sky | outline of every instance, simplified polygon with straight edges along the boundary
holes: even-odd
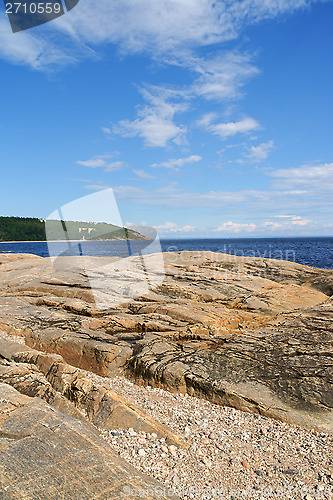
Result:
[[[46,218],[57,209],[77,199],[107,188],[113,189],[123,225],[154,226],[161,238],[218,238],[243,237],[333,236],[333,29],[333,0],[81,0],[74,9],[52,22],[18,33],[12,33],[2,3],[0,7],[0,71],[2,95],[0,106],[0,162],[1,168],[0,215]],[[106,220],[109,207],[105,204],[105,212],[91,217],[97,222]]]

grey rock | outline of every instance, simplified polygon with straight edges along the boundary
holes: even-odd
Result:
[[[57,499],[70,498],[74,500],[89,500],[98,498],[106,500],[128,498],[127,489],[138,491],[143,490],[147,491],[147,498],[155,498],[154,494],[148,493],[161,486],[156,481],[143,475],[119,457],[97,433],[93,432],[81,421],[56,411],[42,400],[22,395],[9,385],[0,383],[0,435],[3,439],[0,448],[0,485],[1,499],[8,500],[23,498],[29,500],[35,500],[41,498]]]

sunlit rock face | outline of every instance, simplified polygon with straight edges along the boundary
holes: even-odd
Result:
[[[79,257],[59,257],[54,268],[49,259],[25,255],[0,255],[0,330],[24,336],[28,345],[42,351],[60,354],[70,364],[108,376],[123,373],[139,382],[203,397],[217,403],[267,415],[316,429],[332,431],[332,367],[333,271],[313,268],[285,261],[238,257],[210,252],[163,253],[165,278],[146,283],[138,297],[145,273],[140,263],[130,262],[116,265],[112,260],[100,257],[90,258],[92,269],[83,269]],[[151,256],[151,267],[159,257]],[[95,278],[91,280],[92,270]]]

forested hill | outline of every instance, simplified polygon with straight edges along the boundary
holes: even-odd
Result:
[[[11,217],[0,217],[0,242],[13,241],[35,241],[58,240],[64,240],[68,239],[73,240],[124,240],[128,239],[133,240],[141,240],[148,239],[137,232],[129,229],[105,223],[97,223],[74,221],[67,221],[63,222],[57,221],[46,221],[42,219],[33,218]]]

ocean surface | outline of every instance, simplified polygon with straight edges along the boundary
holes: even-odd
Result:
[[[183,251],[211,251],[243,256],[250,256],[286,260],[321,268],[333,269],[333,237],[305,237],[301,238],[256,238],[234,239],[164,239],[160,241],[162,252]],[[0,252],[35,254],[44,257],[62,255],[82,255],[126,257],[143,253],[149,254],[159,250],[159,245],[150,241],[86,241],[78,243],[72,242],[70,247],[67,242],[53,242],[48,246],[47,242],[28,242],[0,243]]]

